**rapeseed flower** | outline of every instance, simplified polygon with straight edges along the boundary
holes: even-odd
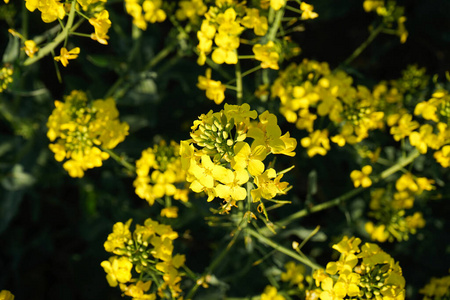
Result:
[[[100,146],[105,149],[112,149],[116,147],[118,143],[122,142],[127,134],[129,126],[125,123],[121,123],[118,119],[119,114],[115,105],[115,101],[111,98],[104,100],[100,99],[89,103],[86,94],[81,91],[73,91],[70,95],[65,97],[65,102],[59,101],[55,101],[55,108],[48,120],[47,124],[48,130],[47,135],[50,141],[55,143],[50,144],[49,147],[54,153],[56,161],[62,161],[66,160],[63,165],[64,169],[68,171],[71,177],[82,177],[85,170],[92,168],[101,166],[103,160],[109,159],[109,154],[101,150]]]
[[[60,50],[60,56],[55,56],[54,59],[56,61],[60,61],[63,66],[65,67],[69,64],[69,60],[75,59],[78,58],[78,54],[80,53],[80,49],[79,47],[73,48],[73,49],[69,51],[64,47],[63,46]]]

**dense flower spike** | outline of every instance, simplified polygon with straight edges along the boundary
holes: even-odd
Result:
[[[70,95],[65,97],[65,102],[55,101],[56,108],[53,111],[47,122],[48,131],[47,135],[51,142],[56,142],[49,145],[50,149],[55,153],[55,159],[58,161],[65,161],[63,167],[68,171],[70,176],[75,177],[83,177],[85,170],[92,168],[101,166],[103,160],[109,159],[109,154],[101,150],[115,148],[117,144],[123,141],[128,132],[129,126],[125,123],[121,123],[118,119],[118,112],[114,100],[111,98],[104,100],[98,99],[89,104],[86,94],[81,91],[73,91]]]
[[[0,70],[0,93],[1,93],[9,87],[7,86],[13,82],[12,74],[13,76],[13,71],[12,66],[3,66]]]
[[[340,252],[340,257],[338,261],[328,263],[325,270],[319,269],[314,272],[315,286],[308,294],[311,300],[314,294],[322,300],[336,299],[377,299],[382,300],[395,299],[399,300],[405,298],[405,280],[402,275],[402,270],[398,263],[396,263],[392,257],[379,248],[376,244],[366,243],[360,248],[361,239],[353,237],[351,238],[345,237],[337,244],[333,245],[334,249]]]
[[[137,195],[141,198],[147,200],[150,205],[153,205],[156,199],[160,199],[166,196],[170,196],[176,199],[184,202],[188,202],[188,190],[186,186],[186,173],[181,167],[180,148],[178,144],[172,141],[169,145],[163,139],[159,145],[155,145],[153,148],[149,148],[143,151],[140,159],[136,161],[136,171],[137,177],[133,184]],[[165,216],[172,216],[176,213],[173,209],[164,211]]]
[[[278,175],[272,167],[265,170],[264,159],[270,154],[283,154],[289,156],[295,156],[296,140],[290,137],[289,132],[281,136],[281,130],[278,125],[276,116],[267,111],[259,115],[259,121],[255,121],[258,116],[256,111],[250,109],[249,104],[237,105],[225,105],[224,109],[215,113],[211,111],[205,115],[201,115],[191,128],[191,140],[182,141],[180,151],[182,158],[182,166],[188,172],[187,180],[191,182],[190,189],[197,193],[204,192],[208,195],[208,202],[217,197],[222,198],[225,202],[223,208],[227,212],[238,200],[243,200],[249,195],[243,185],[251,180],[258,187],[250,192],[254,202],[259,202],[263,199],[271,199],[279,194],[283,194],[288,186],[287,182],[281,182],[282,174]],[[252,143],[249,138],[253,139]]]
[[[425,221],[421,212],[415,212],[411,215],[406,215],[407,211],[412,208],[416,197],[421,195],[424,191],[430,191],[434,189],[434,180],[428,179],[424,177],[417,178],[410,173],[405,173],[395,182],[395,193],[391,188],[387,189],[382,188],[376,189],[371,191],[371,199],[369,216],[375,219],[376,223],[370,221],[366,223],[365,228],[373,240],[380,242],[390,241],[391,242],[395,240],[400,241],[407,240],[410,234],[415,234],[418,229],[425,226]]]
[[[132,16],[134,24],[139,28],[143,30],[147,30],[148,23],[164,22],[167,17],[166,12],[162,9],[163,1],[161,0],[146,0],[142,1],[138,0],[125,0],[125,7],[128,14]]]
[[[308,138],[302,139],[302,146],[308,149],[308,156],[325,155],[329,149],[328,130],[314,129],[314,122],[319,117],[328,117],[339,131],[337,135],[332,136],[330,140],[342,147],[347,143],[356,144],[368,137],[369,131],[382,127],[383,112],[377,107],[377,103],[368,89],[362,86],[352,87],[353,79],[342,71],[331,73],[328,64],[304,59],[300,65],[292,64],[282,71],[272,87],[272,97],[279,97],[281,104],[280,112],[285,116],[288,122],[295,123],[298,129],[305,129],[310,133]]]
[[[110,286],[114,287],[118,285],[123,293],[135,299],[155,299],[159,297],[162,299],[173,299],[178,297],[182,291],[180,287],[181,275],[178,270],[185,263],[185,255],[173,254],[174,247],[172,242],[179,236],[170,226],[159,223],[150,219],[146,219],[143,226],[137,224],[133,234],[129,229],[132,221],[131,219],[125,223],[119,222],[113,226],[113,231],[108,237],[104,245],[106,251],[115,254],[115,256],[111,256],[108,261],[103,261],[101,265],[107,274],[106,278]]]

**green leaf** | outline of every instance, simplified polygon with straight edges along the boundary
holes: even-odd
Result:
[[[3,63],[11,63],[15,61],[18,57],[19,53],[19,49],[20,45],[19,38],[11,35],[9,35],[9,41],[6,48],[2,59]]]

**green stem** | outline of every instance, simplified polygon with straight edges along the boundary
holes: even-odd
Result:
[[[278,30],[281,25],[281,22],[284,15],[284,9],[281,9],[276,12],[275,19],[273,23],[270,28],[269,32],[267,35],[267,40],[269,41],[273,41],[275,38]]]
[[[228,244],[222,251],[213,261],[208,267],[188,293],[185,299],[188,300],[192,299],[192,298],[196,292],[207,276],[209,276],[213,271],[222,261],[233,245],[234,245],[237,238],[242,230],[242,228],[238,227],[232,239]]]
[[[240,64],[239,60],[238,60],[235,66],[236,87],[236,90],[237,104],[240,105],[242,104],[243,92],[242,76]]]
[[[303,14],[303,11],[299,9],[294,8],[290,6],[285,5],[287,6],[284,7],[288,10],[301,14]]]
[[[259,65],[255,67],[242,73],[241,77],[244,78],[246,76],[250,75],[252,73],[257,71],[261,69],[261,65]],[[233,83],[237,80],[235,78],[231,80],[226,83],[225,85],[228,85]]]
[[[115,160],[120,164],[130,171],[135,173],[136,167],[129,163],[124,159],[119,156],[114,152],[110,149],[106,149],[102,148],[102,152],[103,151],[107,153]]]
[[[143,73],[152,68],[165,58],[176,48],[176,44],[170,44],[162,50],[150,60],[144,68]],[[117,91],[119,88],[124,82],[127,75],[125,74],[119,78],[112,86],[108,91],[105,96],[105,98],[112,97],[116,99],[116,98],[120,98],[120,96],[116,95]],[[123,91],[119,94],[121,95],[125,94],[126,91]]]
[[[61,42],[63,42],[68,35],[73,23],[75,15],[75,12],[76,0],[73,0],[71,6],[71,11],[70,9],[68,20],[64,29],[61,33],[56,36],[54,40],[38,51],[35,56],[29,58],[24,62],[24,66],[26,66],[30,65],[34,63],[53,51]]]
[[[289,224],[293,221],[301,218],[310,214],[327,209],[331,207],[336,206],[355,196],[364,190],[364,188],[360,187],[348,192],[338,197],[327,202],[316,205],[310,208],[306,208],[299,211],[295,213],[276,223],[277,226],[283,227]],[[398,171],[401,170],[412,162],[421,154],[415,149],[410,153],[408,157],[400,160],[394,165],[382,172],[373,182],[376,183],[387,178]]]
[[[323,268],[323,267],[317,264],[306,258],[301,256],[295,252],[289,249],[282,246],[268,238],[262,235],[256,231],[252,229],[247,229],[246,231],[251,235],[266,244],[278,251],[289,256],[310,267],[314,270]]]
[[[369,36],[366,41],[364,41],[348,58],[341,64],[344,66],[348,65],[365,50],[370,43],[374,40],[383,29],[384,27],[382,22],[380,25],[373,30]]]

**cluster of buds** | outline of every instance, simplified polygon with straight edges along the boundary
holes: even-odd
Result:
[[[222,198],[225,202],[222,211],[227,212],[237,201],[252,197],[253,202],[259,202],[263,199],[272,199],[278,194],[284,194],[288,184],[280,181],[283,174],[277,174],[273,168],[266,168],[264,161],[269,154],[282,154],[290,156],[295,156],[296,140],[290,137],[289,132],[281,136],[281,130],[277,123],[276,116],[267,111],[259,115],[259,120],[255,121],[259,114],[250,108],[249,104],[237,105],[231,105],[225,104],[224,110],[217,112],[210,111],[207,115],[201,115],[192,127],[191,140],[182,141],[180,149],[182,160],[182,166],[187,172],[187,180],[191,182],[190,189],[197,193],[204,192],[208,195],[208,202],[217,197]],[[258,187],[250,191],[241,186],[249,182]]]
[[[151,219],[145,220],[144,225],[137,225],[133,233],[129,230],[132,221],[131,219],[124,224],[120,221],[113,226],[113,231],[108,237],[104,245],[106,251],[115,254],[106,261],[102,261],[101,265],[107,274],[106,278],[110,286],[115,287],[118,285],[123,293],[135,299],[154,299],[158,296],[163,299],[174,299],[181,293],[180,282],[182,278],[178,270],[185,263],[185,255],[173,254],[174,247],[173,242],[179,235],[168,225],[161,224]],[[133,266],[135,271],[138,275],[133,274]]]
[[[332,245],[334,249],[340,252],[340,257],[338,261],[328,263],[325,270],[319,269],[314,272],[313,277],[315,280],[315,288],[307,292],[307,299],[315,299],[320,298],[321,300],[330,299],[374,299],[378,300],[391,299],[395,299],[399,300],[405,298],[405,280],[402,274],[402,270],[398,263],[388,254],[381,249],[376,244],[366,243],[360,248],[361,239],[353,237],[351,238],[345,237],[338,244]]]

